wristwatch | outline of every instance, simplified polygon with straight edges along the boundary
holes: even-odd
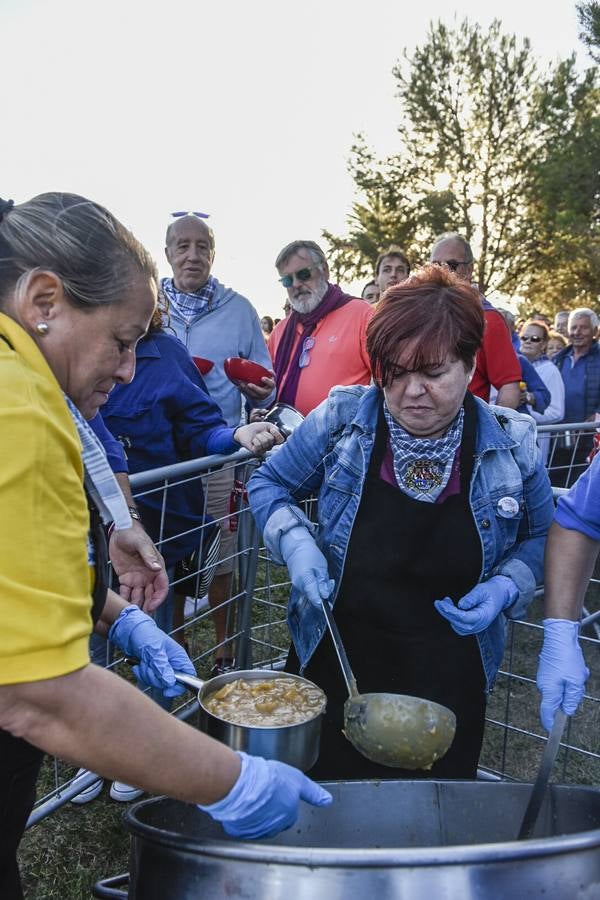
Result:
[[[137,508],[134,506],[129,506],[128,508],[131,518],[138,521],[141,521],[141,517],[139,512]]]

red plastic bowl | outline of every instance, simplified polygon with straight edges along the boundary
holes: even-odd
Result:
[[[262,377],[274,378],[274,373],[253,361],[241,358],[227,358],[224,362],[224,370],[226,375],[233,383],[243,382],[259,386],[262,386]]]
[[[206,375],[211,371],[214,366],[214,362],[210,360],[194,356],[192,358],[197,368],[201,375]]]

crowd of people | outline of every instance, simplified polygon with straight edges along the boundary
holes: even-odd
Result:
[[[485,342],[493,368],[490,372],[490,389],[487,398],[480,392],[476,382],[470,385],[471,391],[499,405],[515,408],[530,415],[538,425],[595,423],[600,406],[599,352],[597,339],[599,320],[596,312],[585,306],[557,312],[553,319],[540,312],[525,319],[518,319],[510,310],[493,307],[482,297],[487,316],[487,332]],[[570,487],[586,468],[591,449],[593,429],[590,425],[586,433],[571,440],[550,442],[549,438],[541,436],[538,442],[543,461],[549,466],[552,484],[558,487]],[[363,287],[362,298],[375,305],[385,288],[407,277],[410,267],[408,260],[399,248],[393,247],[376,261],[374,279]],[[471,280],[473,272],[473,256],[469,244],[458,234],[442,235],[432,249],[431,262],[445,262],[461,278]],[[503,382],[510,372],[515,375],[517,371],[506,342],[506,336],[499,332],[497,314],[504,318],[520,369],[518,403],[516,397],[515,382]],[[483,346],[480,366],[485,367]],[[500,393],[500,379],[507,388]]]
[[[327,638],[322,603],[331,604],[363,691],[388,691],[424,697],[450,707],[457,716],[457,734],[449,752],[421,777],[475,778],[483,734],[486,698],[502,660],[506,618],[522,618],[546,572],[544,640],[538,671],[542,724],[549,729],[557,708],[573,714],[581,701],[588,672],[577,640],[583,596],[600,544],[598,456],[588,468],[590,441],[558,449],[536,435],[536,424],[593,422],[600,411],[600,358],[597,315],[586,307],[517,323],[473,287],[474,252],[461,234],[444,234],[433,242],[428,264],[414,271],[400,247],[384,248],[360,299],[331,281],[326,254],[313,240],[295,240],[279,251],[274,268],[287,295],[284,319],[259,318],[251,301],[213,276],[215,237],[203,214],[177,215],[166,228],[165,253],[172,275],[160,280],[145,249],[107,210],[77,195],[52,193],[18,205],[0,199],[0,417],[3,438],[0,483],[0,593],[4,623],[0,644],[0,896],[21,898],[16,852],[31,806],[43,751],[59,755],[100,776],[112,778],[115,798],[127,799],[144,790],[198,803],[234,836],[252,838],[275,833],[295,821],[300,800],[324,806],[331,796],[312,780],[408,776],[365,760],[342,736],[344,684]],[[173,672],[196,672],[183,644],[169,636],[177,609],[176,568],[199,548],[212,522],[215,557],[207,590],[216,632],[215,675],[236,667],[224,602],[235,592],[235,535],[228,523],[234,469],[212,473],[205,494],[195,482],[172,489],[166,505],[149,494],[135,503],[127,474],[213,453],[229,453],[242,446],[265,459],[248,483],[250,506],[274,560],[287,566],[290,578],[288,671],[303,673],[325,690],[328,700],[319,759],[308,777],[287,765],[233,752],[166,714],[171,698],[182,692]],[[102,667],[106,639],[139,661],[135,673],[157,703]],[[274,403],[289,404],[305,417],[287,441],[265,415]],[[257,383],[230,380],[224,362],[231,357],[253,360],[266,370]],[[584,472],[555,510],[547,464],[569,485]],[[302,501],[317,496],[316,515],[307,518]],[[137,749],[153,745],[151,768]]]

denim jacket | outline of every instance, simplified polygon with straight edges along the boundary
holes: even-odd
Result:
[[[379,387],[351,386],[334,388],[327,399],[308,416],[281,447],[255,473],[248,484],[251,508],[275,562],[283,564],[279,545],[281,536],[299,523],[309,528],[328,562],[330,577],[335,580],[333,603],[339,590],[352,528],[361,497],[373,447],[381,394]],[[475,457],[469,499],[482,546],[482,565],[479,582],[498,574],[510,577],[520,591],[513,605],[497,617],[487,629],[477,635],[488,690],[492,688],[504,652],[506,617],[522,618],[542,577],[544,544],[554,511],[551,488],[545,469],[538,460],[535,425],[531,419],[512,410],[490,406],[477,398],[477,431]],[[322,613],[292,588],[288,610],[288,625],[303,669],[327,629]],[[310,522],[297,504],[310,496],[318,495],[318,526]],[[499,502],[512,497],[517,503]]]

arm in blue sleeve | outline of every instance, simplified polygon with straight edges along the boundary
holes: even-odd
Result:
[[[117,473],[122,472],[128,473],[128,466],[125,452],[121,442],[116,439],[110,432],[105,425],[99,411],[88,423],[102,444],[105,450],[109,464],[113,472]]]
[[[535,399],[535,410],[539,413],[543,413],[551,402],[551,396],[550,392],[533,365],[521,354],[518,354],[519,361],[521,365],[523,379],[526,383],[528,392],[534,395]]]
[[[555,518],[559,525],[566,529],[578,531],[596,541],[600,541],[600,454],[596,454],[589,468],[580,476],[567,495],[559,497]]]
[[[264,541],[277,562],[281,562],[279,547],[281,536],[297,525],[303,525],[313,534],[316,526],[309,521],[298,505],[303,500],[319,491],[324,477],[324,458],[327,454],[328,432],[326,425],[329,401],[325,400],[299,425],[285,443],[262,464],[251,477],[248,484],[248,494],[253,516],[263,535]]]

